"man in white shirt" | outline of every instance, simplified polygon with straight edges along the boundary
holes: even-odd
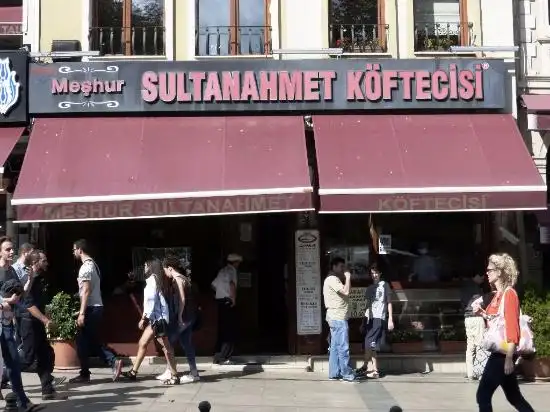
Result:
[[[73,251],[74,257],[82,262],[78,275],[77,281],[79,289],[80,303],[80,309],[78,314],[77,323],[79,330],[76,340],[77,347],[77,351],[81,366],[80,374],[76,377],[71,379],[70,383],[90,383],[89,357],[91,353],[97,353],[103,361],[111,367],[113,372],[113,380],[115,380],[120,376],[122,369],[122,360],[117,358],[115,354],[109,349],[100,343],[99,338],[99,329],[103,312],[103,306],[101,294],[100,275],[99,269],[95,261],[91,258],[87,241],[83,239],[74,242],[73,247]]]
[[[211,285],[215,292],[215,298],[218,305],[218,318],[217,337],[216,352],[214,356],[214,363],[221,364],[232,364],[230,359],[234,349],[236,321],[235,312],[237,284],[237,269],[242,261],[242,256],[233,253],[228,255],[227,260],[227,265],[220,270]]]
[[[331,270],[324,281],[323,288],[324,303],[326,308],[326,320],[329,325],[330,329],[329,370],[329,380],[342,380],[351,382],[355,380],[355,375],[350,365],[349,342],[349,329],[348,325],[349,311],[349,295],[351,287],[350,281],[351,273],[345,270],[345,260],[339,257],[334,257],[331,262]],[[343,279],[345,283],[341,283]]]

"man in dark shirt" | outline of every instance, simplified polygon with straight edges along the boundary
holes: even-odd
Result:
[[[48,263],[45,253],[39,250],[34,250],[31,256],[32,265],[29,272],[33,279],[29,290],[23,300],[24,309],[20,318],[20,330],[22,345],[20,354],[23,370],[36,372],[40,378],[43,400],[66,400],[67,396],[56,392],[54,386],[66,379],[60,379],[54,380],[52,374],[54,367],[55,355],[47,337],[46,329],[50,321],[44,314],[46,304],[44,295],[45,283],[43,275],[47,269]]]

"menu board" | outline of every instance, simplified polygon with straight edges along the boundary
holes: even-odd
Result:
[[[298,230],[295,234],[296,291],[297,323],[297,335],[311,335],[320,334],[322,330],[321,299],[321,280],[319,232],[316,230]]]
[[[349,300],[349,318],[363,318],[365,314],[367,301],[366,303],[365,295],[367,288],[365,287],[353,287],[350,289]]]

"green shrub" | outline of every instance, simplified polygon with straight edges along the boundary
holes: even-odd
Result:
[[[532,322],[531,326],[534,334],[534,340],[537,356],[542,357],[550,357],[550,292],[544,292],[531,285],[526,288],[521,304],[522,312],[526,315],[532,317]]]
[[[51,319],[51,323],[48,329],[48,338],[52,340],[61,340],[72,341],[75,339],[77,332],[76,320],[74,314],[79,311],[79,301],[74,297],[64,292],[58,292],[53,298],[50,304],[46,308],[46,315]]]

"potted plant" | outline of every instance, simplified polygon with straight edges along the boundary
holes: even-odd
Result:
[[[422,333],[417,330],[412,329],[408,330],[394,330],[390,335],[391,348],[393,353],[418,353],[423,352],[424,349]]]
[[[53,298],[51,302],[46,308],[46,314],[51,320],[48,330],[48,339],[49,339],[55,354],[55,367],[58,369],[74,369],[79,367],[79,362],[76,350],[75,339],[77,332],[77,328],[74,315],[79,311],[79,304],[77,299],[71,295],[63,292],[59,292]]]
[[[527,359],[522,362],[522,371],[524,376],[529,379],[546,380],[550,380],[550,292],[541,291],[535,286],[531,285],[526,288],[524,296],[521,302],[522,312],[532,318],[531,326],[534,336],[534,342],[536,351],[535,356],[531,359]]]
[[[464,328],[447,327],[443,327],[438,331],[439,345],[440,352],[445,354],[458,353],[464,353],[466,349],[466,336]]]

